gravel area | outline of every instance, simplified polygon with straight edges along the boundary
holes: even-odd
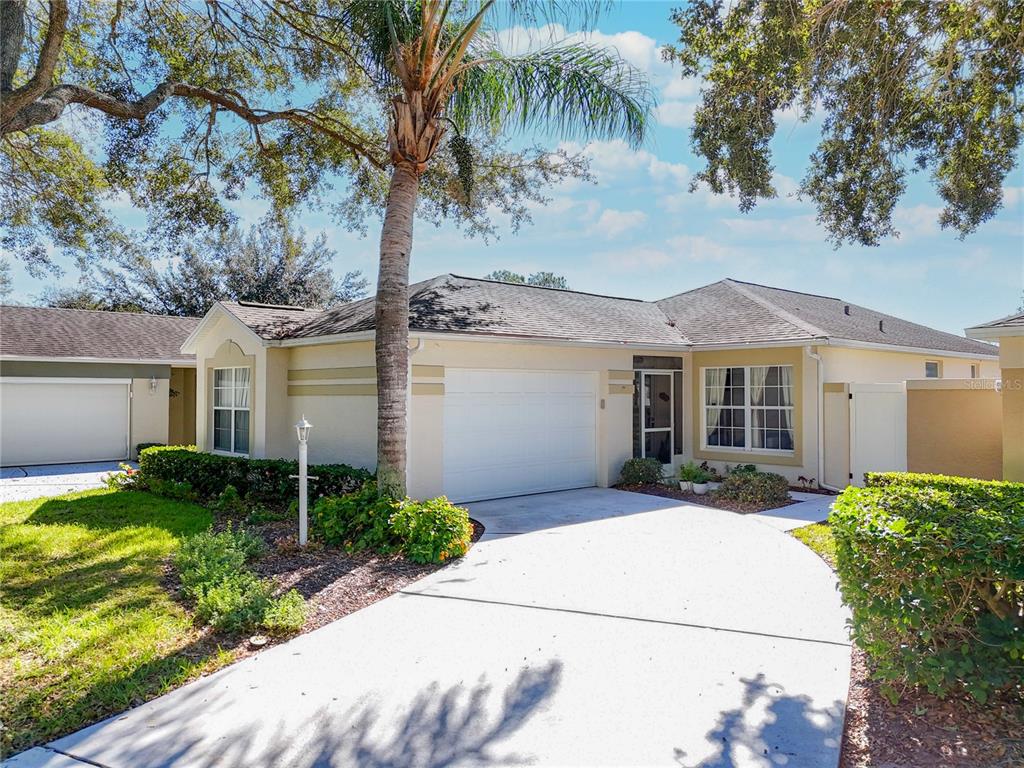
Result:
[[[769,505],[753,504],[732,500],[716,498],[713,491],[700,495],[664,485],[656,484],[643,485],[617,486],[622,490],[674,499],[704,506],[722,509],[742,514],[750,514],[772,509],[777,509],[798,503],[794,498],[780,505],[773,504]]]

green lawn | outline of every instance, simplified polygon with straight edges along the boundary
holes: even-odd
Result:
[[[818,554],[831,566],[835,568],[835,558],[836,550],[834,538],[830,528],[827,524],[822,523],[805,526],[791,531],[793,535]]]
[[[55,498],[0,504],[0,713],[4,726],[1,755],[53,739],[151,698],[206,670],[231,662],[231,653],[210,649],[193,626],[190,617],[162,586],[164,564],[181,537],[206,529],[212,520],[209,512],[198,506],[139,492],[97,490]]]

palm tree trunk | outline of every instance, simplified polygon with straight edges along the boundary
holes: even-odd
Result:
[[[414,170],[403,162],[393,167],[380,244],[379,271],[375,310],[375,341],[377,392],[377,478],[380,491],[399,499],[406,494],[407,403],[409,364],[408,338],[409,334],[409,267],[419,180]]]

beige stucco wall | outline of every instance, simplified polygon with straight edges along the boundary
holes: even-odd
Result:
[[[196,347],[197,370],[196,403],[196,444],[201,450],[213,451],[213,424],[212,405],[213,369],[218,367],[247,366],[251,368],[250,383],[250,457],[267,457],[266,450],[265,410],[267,401],[265,387],[255,386],[266,366],[267,351],[258,340],[236,322],[220,314],[208,331],[199,338]]]
[[[135,446],[142,442],[166,443],[168,438],[169,413],[168,408],[169,378],[155,379],[156,387],[150,387],[154,379],[146,378],[133,378],[130,411],[130,454],[136,456]]]
[[[985,479],[1002,479],[1002,400],[994,385],[994,380],[920,380],[907,382],[907,467],[909,471],[955,475]]]
[[[1009,337],[1000,338],[1000,380],[1002,404],[1003,466],[1003,479],[1024,482],[1024,336]]]
[[[941,378],[963,379],[970,378],[970,367],[972,363],[980,366],[979,378],[992,378],[998,375],[999,364],[996,360],[979,358],[971,359],[925,354],[847,348],[835,346],[823,346],[818,348],[825,365],[825,381],[843,383],[894,383],[908,380],[925,378],[925,361],[935,360],[940,362]]]

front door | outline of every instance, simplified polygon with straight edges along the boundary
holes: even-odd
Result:
[[[647,458],[656,458],[666,465],[671,464],[673,453],[673,424],[674,412],[672,372],[642,372],[642,383],[640,423],[642,439],[641,443],[642,455]]]

